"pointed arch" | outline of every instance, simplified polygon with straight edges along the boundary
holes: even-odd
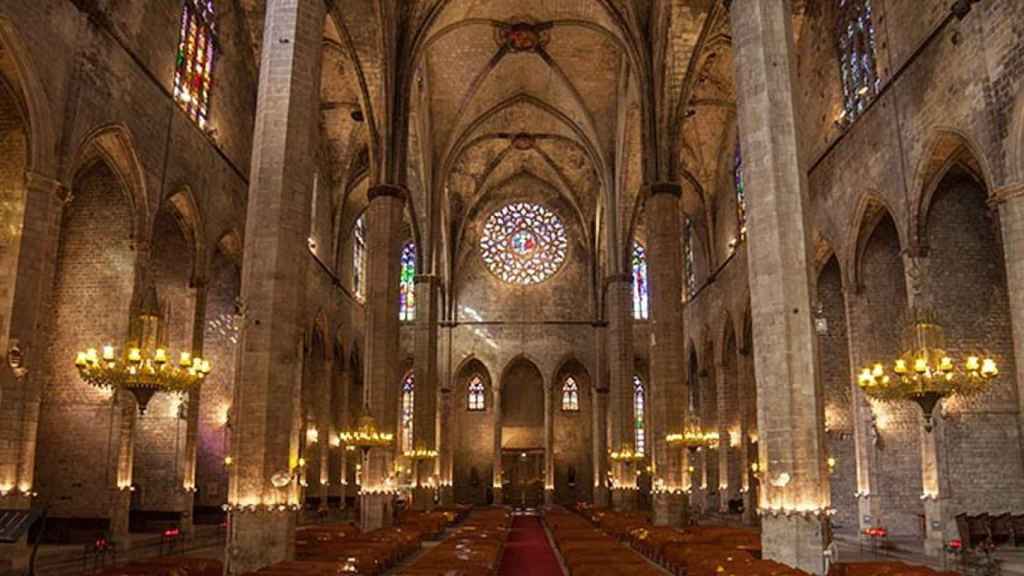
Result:
[[[52,121],[60,116],[52,113],[52,108],[46,97],[47,93],[38,75],[27,46],[12,20],[0,14],[0,54],[4,54],[12,59],[18,77],[9,80],[16,85],[11,86],[26,118],[29,156],[26,170],[50,177],[56,176],[56,159],[53,151],[56,149],[56,129]],[[63,181],[70,182],[69,176]]]
[[[858,200],[849,234],[846,251],[846,260],[849,264],[847,271],[848,276],[846,285],[859,292],[862,287],[862,256],[867,243],[878,224],[887,216],[892,219],[894,223],[898,223],[893,211],[884,198],[870,191],[865,191]],[[908,245],[906,235],[906,227],[895,226],[899,237],[901,250],[905,250]]]
[[[145,184],[144,170],[137,154],[133,134],[125,124],[111,124],[97,128],[83,138],[74,155],[67,176],[68,181],[98,159],[102,159],[118,176],[128,197],[133,215],[132,232],[132,239],[148,238],[152,222],[149,217],[148,191]]]

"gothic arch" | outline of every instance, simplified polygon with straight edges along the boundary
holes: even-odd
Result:
[[[22,108],[26,121],[29,153],[28,157],[27,170],[47,176],[55,176],[56,160],[54,154],[57,128],[50,121],[58,117],[52,113],[50,105],[46,98],[46,91],[35,71],[36,67],[33,63],[27,45],[11,20],[0,14],[0,53],[5,52],[12,58],[18,77],[10,80],[18,86],[12,86]]]
[[[846,268],[847,277],[845,284],[859,292],[863,287],[862,260],[863,252],[877,225],[887,216],[894,222],[899,238],[901,251],[906,250],[907,246],[906,228],[899,225],[900,220],[896,218],[895,213],[887,202],[880,196],[870,192],[865,192],[859,199],[849,231],[850,237],[847,246],[846,262],[851,264]]]

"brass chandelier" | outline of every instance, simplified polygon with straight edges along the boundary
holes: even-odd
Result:
[[[858,376],[858,385],[869,397],[886,402],[912,401],[920,407],[923,413],[925,431],[931,431],[934,408],[941,400],[952,395],[967,396],[981,392],[999,373],[995,360],[979,352],[967,354],[962,363],[955,363],[945,349],[944,329],[937,321],[933,312],[926,308],[914,306],[910,311],[909,320],[904,328],[901,343],[902,353],[888,366],[881,362],[863,368]]]
[[[372,415],[368,406],[364,406],[363,413],[357,420],[355,428],[341,432],[339,436],[341,443],[360,449],[365,454],[370,450],[376,448],[387,448],[391,446],[395,434],[379,431],[376,421]]]
[[[155,287],[150,285],[145,294],[137,316],[132,321],[128,339],[120,350],[109,344],[77,353],[75,364],[82,380],[94,387],[108,390],[121,389],[130,392],[136,400],[140,414],[144,416],[148,403],[156,392],[185,393],[199,386],[211,370],[210,361],[194,356],[189,352],[181,352],[176,363],[171,361],[172,353],[161,343],[164,335],[163,315],[160,310]]]
[[[683,447],[695,451],[701,448],[713,448],[718,446],[719,440],[719,433],[714,431],[704,431],[696,422],[691,422],[682,433],[676,433],[667,435],[665,439],[670,446],[679,447]]]
[[[610,459],[615,462],[628,464],[641,461],[645,458],[645,454],[642,452],[634,451],[632,444],[624,443],[619,450],[610,452]]]

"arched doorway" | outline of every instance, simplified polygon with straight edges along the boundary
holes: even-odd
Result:
[[[524,358],[517,358],[506,368],[501,383],[501,442],[502,490],[505,503],[515,506],[531,507],[543,504],[545,471],[544,466],[546,452],[544,448],[545,392],[543,377],[536,365]]]

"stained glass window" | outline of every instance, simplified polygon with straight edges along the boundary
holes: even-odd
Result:
[[[414,449],[414,429],[415,385],[414,372],[409,372],[403,381],[402,387],[401,406],[401,440],[400,452],[410,451]]]
[[[565,260],[568,242],[566,232],[561,221],[555,213],[540,205],[522,202],[516,202],[507,205],[494,212],[485,224],[480,244],[482,257],[488,268],[503,281],[514,284],[529,285],[544,281],[556,272]]]
[[[415,320],[415,281],[417,253],[415,243],[411,241],[405,244],[402,251],[401,256],[400,289],[400,320],[408,322]]]
[[[366,234],[365,215],[360,215],[356,221],[353,231],[353,292],[362,299],[365,295],[365,276],[366,254]]]
[[[737,139],[734,156],[734,177],[737,220],[738,231],[737,232],[737,241],[741,241],[745,240],[747,231],[747,204],[743,174],[743,162],[739,139]]]
[[[633,242],[632,259],[633,291],[634,315],[634,319],[648,319],[649,313],[648,276],[646,253],[645,248],[638,242]]]
[[[174,85],[174,96],[179,105],[184,109],[201,128],[207,128],[208,124],[209,103],[213,63],[216,50],[214,0],[184,0],[179,35],[179,42],[176,57]]]
[[[692,220],[685,218],[683,229],[683,240],[684,268],[685,279],[684,286],[685,296],[686,300],[690,300],[694,295],[696,291],[696,276],[694,250],[694,229]]]
[[[641,454],[645,453],[646,445],[645,422],[645,388],[643,382],[638,375],[634,375],[634,397],[633,401],[634,409],[634,431],[635,435],[634,446],[634,451]]]
[[[839,15],[837,36],[844,96],[844,120],[851,121],[863,112],[877,94],[880,86],[880,81],[877,75],[875,30],[873,24],[871,0],[838,0]]]
[[[579,411],[579,391],[578,386],[575,380],[572,376],[568,376],[563,384],[562,393],[562,411]]]
[[[468,410],[473,411],[483,411],[485,408],[485,388],[480,376],[474,376],[471,381],[468,388]]]

